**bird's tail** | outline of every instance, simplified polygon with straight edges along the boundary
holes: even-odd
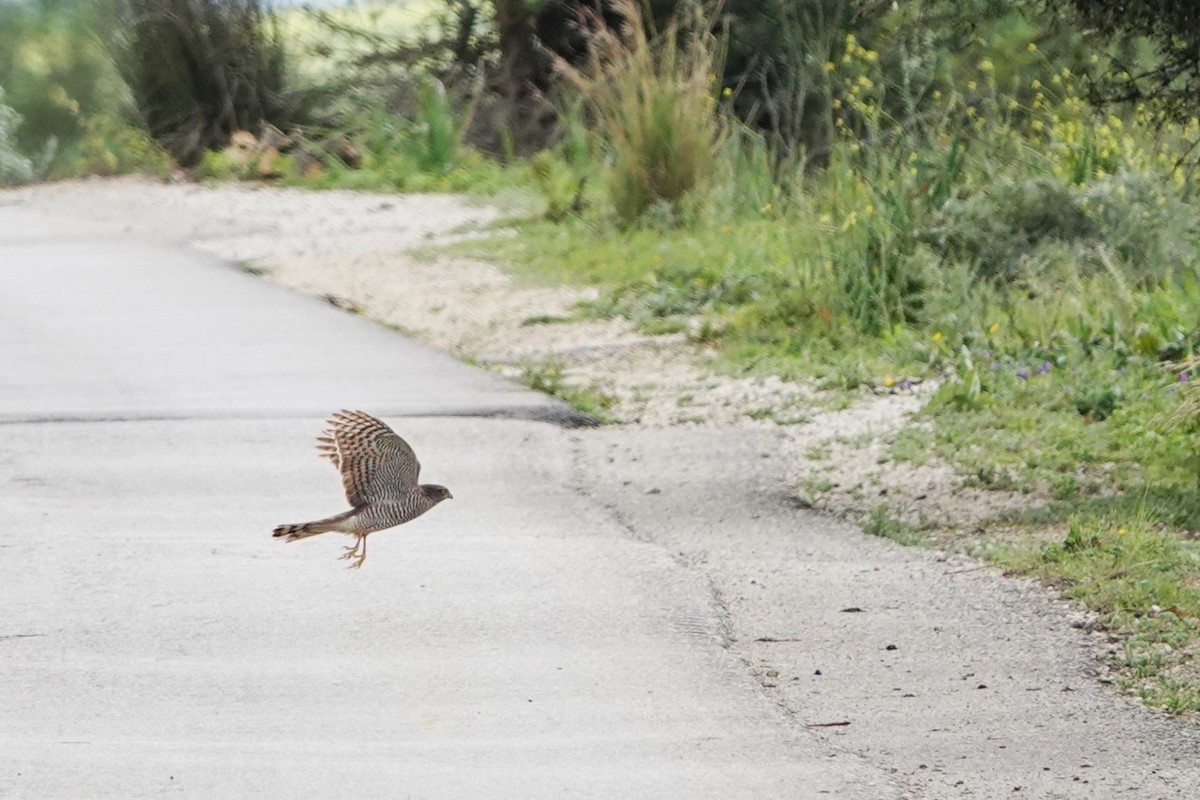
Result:
[[[285,541],[290,542],[331,531],[340,531],[347,532],[343,524],[355,512],[351,510],[325,519],[304,523],[279,525],[273,531],[272,537],[286,537]]]

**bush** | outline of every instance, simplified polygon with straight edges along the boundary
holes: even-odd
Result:
[[[682,202],[702,184],[720,147],[722,132],[716,113],[716,75],[719,71],[717,39],[701,19],[692,20],[686,28],[673,21],[659,37],[651,36],[638,5],[632,0],[618,0],[613,4],[625,23],[620,31],[607,26],[599,16],[592,16],[587,64],[578,69],[559,58],[558,68],[581,93],[596,122],[598,133],[611,154],[610,194],[617,217],[626,225],[633,222],[658,203],[678,216]]]
[[[142,173],[163,178],[169,176],[174,166],[170,156],[143,131],[112,116],[102,115],[88,118],[83,123],[84,134],[81,139],[64,150],[51,172],[54,177],[72,177],[86,175],[100,175],[105,176],[136,173]]]
[[[101,25],[96,4],[70,0],[35,0],[16,2],[0,2],[0,79],[7,93],[7,102],[22,116],[23,123],[15,141],[18,150],[29,154],[39,151],[53,138],[61,150],[67,149],[84,134],[84,122],[89,115],[114,112],[127,100],[124,87],[97,31]]]
[[[1052,260],[1062,259],[1064,247],[1074,252],[1075,269],[1088,272],[1112,271],[1115,258],[1139,287],[1151,287],[1174,275],[1190,273],[1198,255],[1198,232],[1194,214],[1166,183],[1150,173],[1126,171],[1075,188],[1049,176],[1001,184],[970,197],[948,201],[922,233],[923,240],[933,245],[945,259],[972,263],[981,277],[1003,284],[1022,278],[1031,259]]]
[[[1000,184],[966,199],[952,199],[935,215],[931,224],[922,234],[923,239],[934,246],[944,258],[971,262],[982,277],[1000,283],[1010,283],[1020,276],[1023,260],[1048,241],[1068,242],[1094,237],[1100,232],[1096,224],[1086,213],[1078,196],[1068,187],[1053,178],[1037,177],[1026,181]]]
[[[32,161],[16,151],[15,140],[16,133],[21,121],[20,116],[10,107],[4,104],[3,88],[0,88],[0,187],[31,181],[34,173]]]
[[[1198,241],[1200,233],[1194,209],[1188,207],[1169,183],[1150,173],[1125,171],[1105,178],[1081,190],[1081,204],[1103,238],[1103,243],[1121,259],[1138,285],[1147,288],[1171,277],[1192,273],[1198,260]]]
[[[276,30],[271,13],[257,0],[123,0],[116,44],[117,63],[131,90],[138,110],[152,136],[184,166],[197,165],[205,150],[221,149],[235,129],[258,131],[264,121],[284,130],[305,118],[304,96],[289,92],[284,46]]]

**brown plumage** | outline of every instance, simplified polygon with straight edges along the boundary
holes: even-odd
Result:
[[[317,448],[340,472],[346,497],[352,508],[338,515],[311,522],[277,526],[273,532],[273,537],[285,537],[290,542],[327,532],[340,532],[356,536],[356,543],[341,558],[354,561],[352,568],[360,568],[366,557],[366,538],[368,534],[411,521],[452,495],[444,486],[418,483],[420,465],[411,447],[386,424],[363,412],[343,410],[331,416],[323,436],[317,438]]]

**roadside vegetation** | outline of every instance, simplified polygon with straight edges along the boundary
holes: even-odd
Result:
[[[1179,713],[1200,711],[1200,447],[1200,273],[1200,204],[1196,196],[1200,108],[1190,90],[1200,71],[1179,39],[1200,34],[1154,8],[1115,19],[1102,3],[731,0],[717,7],[678,2],[545,3],[537,13],[512,0],[468,0],[371,11],[275,13],[248,0],[116,3],[108,10],[127,32],[104,48],[87,32],[105,22],[80,4],[0,2],[0,184],[69,175],[188,170],[203,179],[255,178],[302,186],[414,191],[469,191],[502,197],[513,210],[502,235],[458,246],[546,280],[597,284],[603,292],[578,315],[627,318],[650,333],[680,332],[720,353],[720,369],[806,381],[832,393],[905,392],[917,381],[939,384],[921,415],[932,424],[903,431],[891,445],[894,460],[944,460],[970,485],[1024,494],[1030,503],[982,523],[980,554],[1014,571],[1039,577],[1099,612],[1101,624],[1120,638],[1126,684],[1150,703]],[[600,387],[572,388],[558,363],[528,367],[525,381],[603,416],[613,401]],[[882,508],[866,509],[868,530],[903,540],[938,539],[937,520],[917,531]]]

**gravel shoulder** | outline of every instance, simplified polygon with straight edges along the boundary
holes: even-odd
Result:
[[[1089,631],[1089,617],[1034,584],[1001,577],[968,559],[900,546],[873,538],[836,519],[883,492],[917,518],[961,525],[1019,498],[964,490],[947,468],[880,465],[882,443],[921,407],[921,393],[869,396],[846,410],[826,411],[808,389],[772,379],[735,379],[715,374],[706,363],[709,355],[678,337],[647,337],[622,320],[531,324],[530,320],[569,316],[575,304],[592,296],[587,288],[532,286],[487,263],[457,259],[430,261],[408,251],[461,235],[496,218],[497,211],[443,196],[389,196],[234,186],[208,187],[124,179],[43,185],[0,193],[0,202],[87,220],[117,223],[131,233],[188,245],[242,264],[265,278],[400,329],[418,339],[510,375],[530,364],[559,362],[576,385],[597,385],[617,396],[617,425],[574,434],[576,490],[600,503],[633,537],[657,545],[706,582],[727,623],[727,645],[759,680],[763,692],[835,752],[864,757],[908,786],[913,797],[1194,797],[1200,794],[1200,737],[1192,725],[1134,705],[1105,684],[1104,636]],[[833,486],[820,498],[821,515],[796,487],[814,476]],[[783,427],[752,412],[768,407],[809,420]],[[815,447],[829,452],[817,465],[809,455]]]

